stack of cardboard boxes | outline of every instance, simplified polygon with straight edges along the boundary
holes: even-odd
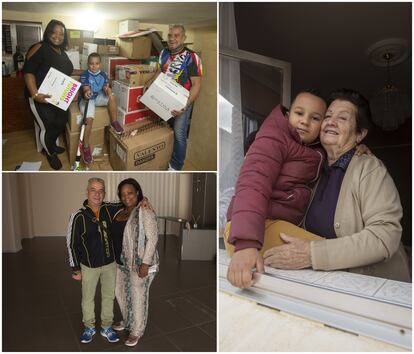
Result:
[[[173,131],[169,126],[138,100],[143,94],[144,85],[153,77],[157,69],[156,62],[151,65],[143,64],[141,62],[151,56],[152,42],[150,36],[137,36],[138,26],[138,21],[129,20],[120,22],[120,34],[127,32],[131,35],[125,35],[117,39],[116,45],[101,45],[96,43],[82,42],[81,66],[82,70],[87,70],[87,58],[93,51],[101,55],[101,70],[106,72],[111,82],[111,86],[117,101],[117,119],[124,128],[126,133],[123,137],[118,135],[111,129],[105,129],[110,123],[107,107],[96,107],[95,116],[90,142],[94,156],[108,152],[105,131],[109,131],[109,154],[110,162],[114,170],[166,170],[171,157],[173,145]],[[70,164],[74,162],[80,134],[82,118],[77,102],[73,102],[69,109],[69,120],[66,130],[66,135]]]
[[[95,112],[95,117],[93,123],[93,127],[90,138],[90,144],[92,148],[92,154],[94,157],[104,155],[102,154],[108,153],[108,144],[104,128],[110,124],[110,120],[107,107],[96,107]],[[74,101],[69,108],[69,113],[68,122],[66,128],[66,138],[69,161],[71,165],[74,163],[76,156],[80,135],[81,125],[83,117],[79,109],[78,102]]]
[[[157,65],[142,64],[142,60],[148,59],[151,55],[152,42],[149,36],[138,36],[138,21],[128,20],[119,24],[119,32],[122,36],[118,38],[116,43],[119,47],[119,53],[124,59],[138,62],[116,63],[114,74],[115,78],[112,82],[112,90],[116,97],[118,109],[117,119],[126,131],[126,137],[120,137],[110,130],[110,163],[115,170],[166,170],[172,154],[173,138],[173,132],[171,128],[138,100],[143,94],[144,85],[154,76],[157,69]],[[129,36],[124,34],[129,32]]]

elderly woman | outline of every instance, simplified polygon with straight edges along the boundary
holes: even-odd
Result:
[[[158,233],[156,216],[151,208],[138,208],[139,203],[143,200],[142,190],[136,179],[128,178],[120,183],[118,187],[118,195],[124,207],[115,216],[111,226],[111,233],[114,241],[115,255],[117,264],[116,287],[115,293],[124,320],[112,327],[116,330],[129,330],[129,335],[125,342],[126,346],[135,346],[145,330],[148,312],[149,291],[151,283],[158,271],[159,263],[157,249]]]
[[[279,231],[284,245],[268,249],[264,254],[264,264],[275,268],[296,269],[311,267],[316,270],[333,270],[346,269],[352,272],[403,281],[410,281],[407,259],[401,243],[401,224],[402,210],[398,192],[391,177],[382,162],[373,156],[366,155],[358,156],[354,155],[354,148],[366,136],[370,114],[367,100],[357,92],[343,89],[335,92],[331,95],[330,103],[321,130],[321,142],[327,153],[327,159],[304,220],[303,227],[314,234],[322,236],[319,240],[313,241],[301,239],[301,230],[296,230],[288,235],[283,226]]]

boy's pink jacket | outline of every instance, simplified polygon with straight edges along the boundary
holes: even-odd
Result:
[[[265,219],[281,219],[299,225],[302,221],[311,196],[311,188],[318,177],[324,157],[324,153],[319,143],[308,146],[303,145],[297,132],[289,123],[284,114],[285,109],[279,104],[265,120],[257,133],[255,140],[248,151],[241,169],[236,186],[236,193],[228,209],[227,217],[231,222],[229,242],[235,246],[236,251],[247,248],[253,248],[261,249],[263,244]]]

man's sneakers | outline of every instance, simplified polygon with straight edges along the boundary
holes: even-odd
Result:
[[[90,147],[83,147],[83,159],[86,164],[90,164],[92,161],[92,155]]]
[[[81,343],[85,343],[86,344],[91,342],[96,332],[95,328],[93,328],[85,327],[83,334],[81,336]]]
[[[107,327],[109,328],[102,328],[100,334],[104,337],[111,343],[114,343],[119,341],[119,337],[117,333],[114,331],[112,327]]]
[[[109,327],[107,328],[102,328],[100,334],[104,337],[111,343],[119,342],[119,338],[117,334],[112,328],[113,327]],[[83,334],[81,336],[81,343],[85,343],[86,344],[91,342],[93,338],[93,337],[96,333],[96,329],[94,328],[85,327]]]
[[[168,166],[168,171],[179,171],[175,169],[171,166],[171,165],[170,163]]]
[[[117,134],[123,134],[124,132],[124,130],[120,123],[116,120],[112,122],[111,121],[111,125],[114,129]]]

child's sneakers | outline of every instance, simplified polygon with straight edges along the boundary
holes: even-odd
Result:
[[[83,147],[83,159],[86,164],[90,164],[92,161],[92,155],[90,147]]]
[[[122,134],[124,133],[124,129],[123,128],[117,120],[116,120],[112,122],[111,121],[111,125],[114,129],[117,134]]]

